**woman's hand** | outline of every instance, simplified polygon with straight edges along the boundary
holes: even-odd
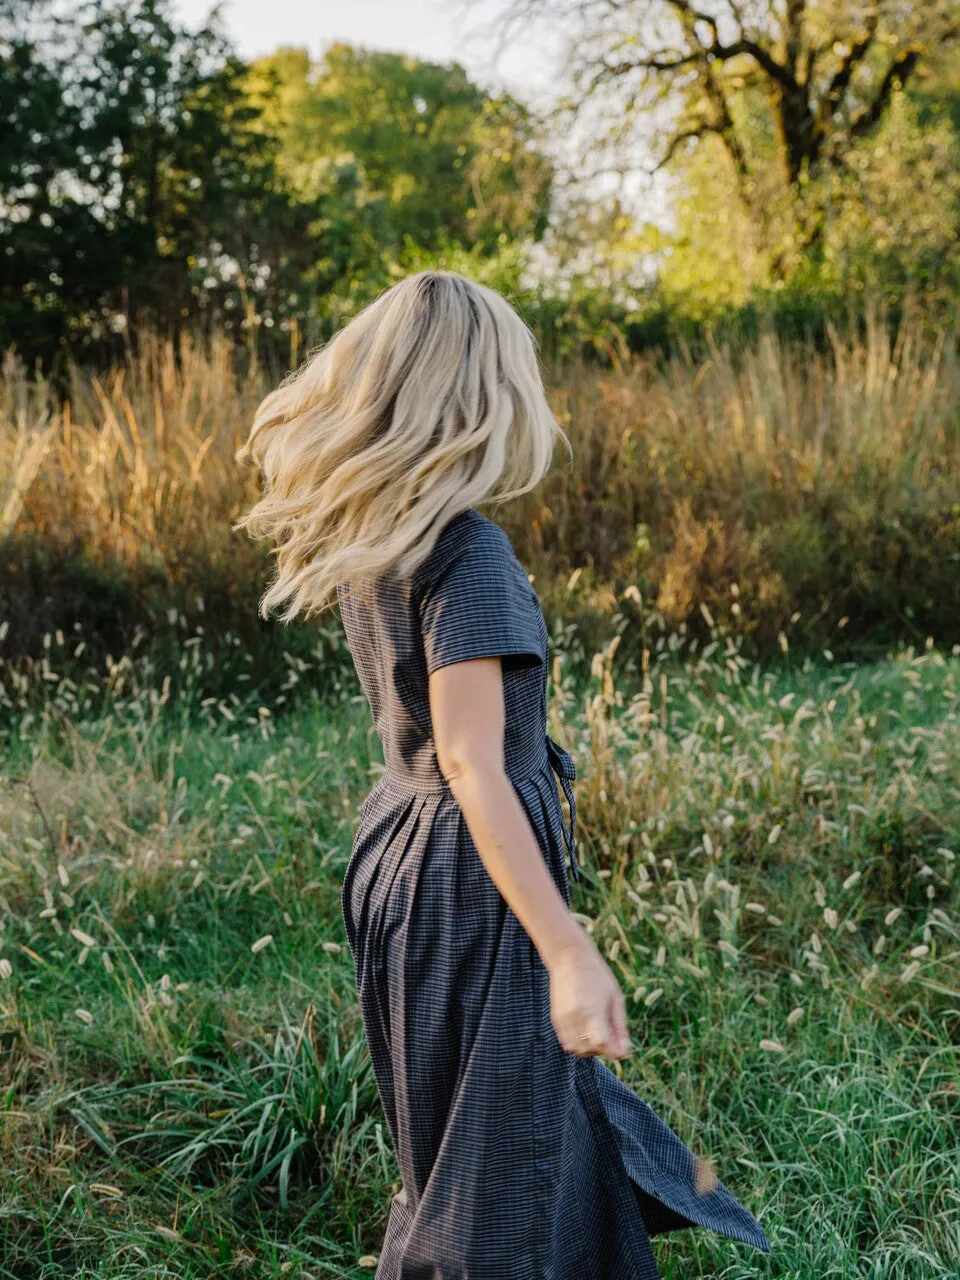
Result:
[[[551,1020],[562,1047],[568,1051],[582,1057],[604,1055],[618,1060],[631,1052],[626,1020],[625,1000],[617,980],[585,931],[578,941],[561,949],[548,965],[550,982]]]

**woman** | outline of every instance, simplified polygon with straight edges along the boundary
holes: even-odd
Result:
[[[620,1059],[629,1052],[624,998],[610,969],[572,914],[562,838],[575,876],[573,761],[546,735],[548,634],[536,595],[503,530],[475,506],[527,492],[546,474],[559,430],[545,399],[532,335],[502,296],[453,272],[427,271],[405,278],[378,298],[261,405],[240,459],[254,458],[264,474],[264,497],[238,524],[276,543],[277,575],[261,600],[261,613],[285,603],[284,621],[339,600],[347,641],[382,744],[386,769],[361,805],[341,903],[376,1080],[403,1178],[393,1198],[376,1276],[386,1280],[651,1280],[658,1275],[649,1236],[698,1224],[766,1251],[770,1246],[759,1223],[597,1055]],[[570,803],[570,827],[565,826],[555,772]]]

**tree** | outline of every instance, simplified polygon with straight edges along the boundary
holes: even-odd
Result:
[[[282,141],[284,168],[297,192],[314,198],[329,188],[341,166],[354,166],[367,204],[377,201],[382,215],[380,249],[397,249],[408,239],[423,251],[453,244],[493,253],[507,240],[540,237],[546,225],[552,167],[539,149],[536,123],[522,105],[507,95],[492,97],[471,82],[461,66],[434,64],[404,55],[366,50],[342,44],[332,45],[316,65],[303,49],[283,49],[252,64],[250,90],[262,113],[265,126],[275,131]]]
[[[960,6],[953,0],[693,0],[510,0],[502,20],[502,35],[507,39],[519,24],[544,19],[569,24],[573,112],[599,100],[613,105],[616,115],[606,136],[613,148],[632,135],[640,119],[658,130],[649,168],[667,166],[709,138],[719,140],[745,210],[770,253],[773,274],[784,278],[822,240],[829,177],[844,168],[851,151],[875,132],[887,116],[896,87],[906,85],[924,61],[960,34]]]
[[[192,32],[175,21],[165,0],[91,0],[62,16],[59,7],[30,0],[0,0],[0,343],[14,342],[27,354],[49,356],[63,344],[79,349],[105,343],[130,313],[147,312],[162,325],[177,325],[208,310],[222,292],[217,265],[226,262],[253,282],[276,280],[293,248],[306,246],[308,214],[291,205],[277,172],[275,139],[252,127],[256,114],[243,89],[244,67],[214,23]]]

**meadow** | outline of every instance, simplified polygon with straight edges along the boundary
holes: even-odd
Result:
[[[575,755],[583,882],[573,906],[609,958],[627,993],[635,1052],[617,1068],[761,1219],[774,1246],[770,1257],[698,1231],[654,1242],[665,1279],[922,1280],[960,1275],[960,1064],[960,655],[956,589],[960,547],[960,343],[953,329],[931,335],[908,318],[895,334],[876,314],[818,347],[777,339],[597,365],[570,362],[547,369],[550,399],[573,447],[537,492],[494,514],[507,528],[543,600],[552,635],[551,733]],[[397,1173],[363,1038],[338,901],[356,809],[381,767],[378,746],[335,615],[285,629],[255,616],[270,563],[259,547],[229,529],[257,486],[233,461],[258,399],[279,374],[222,339],[166,341],[144,333],[111,370],[68,366],[54,383],[8,352],[0,383],[0,1276],[28,1280],[371,1275]]]
[[[23,1280],[149,1276],[359,1277],[371,1274],[396,1169],[370,1073],[338,904],[355,808],[381,767],[376,738],[336,629],[317,637],[315,661],[290,653],[284,692],[268,705],[238,689],[221,700],[200,694],[210,657],[202,632],[185,646],[175,681],[147,653],[129,653],[79,678],[65,637],[50,636],[42,668],[2,667],[3,736],[0,740],[0,1159],[0,1275]],[[956,1171],[960,1150],[960,918],[956,861],[960,840],[960,648],[905,647],[870,665],[838,660],[831,652],[761,665],[743,655],[743,636],[711,620],[706,643],[645,610],[640,662],[616,666],[616,637],[578,675],[576,626],[554,624],[550,731],[575,754],[584,884],[574,887],[574,907],[613,964],[627,994],[634,1053],[617,1068],[758,1215],[774,1244],[769,1257],[699,1231],[658,1238],[655,1245],[664,1277],[920,1280],[957,1275],[960,1240]]]
[[[273,7],[268,51],[237,5],[159,0],[10,0],[0,7],[0,1133],[0,1280],[356,1280],[373,1274],[398,1169],[374,1085],[339,905],[357,811],[383,762],[335,611],[285,626],[258,613],[272,567],[268,549],[232,527],[258,496],[258,477],[235,461],[263,395],[393,281],[422,269],[457,270],[507,296],[535,333],[551,409],[567,437],[537,490],[487,513],[504,526],[541,599],[551,635],[550,731],[575,757],[582,881],[572,903],[624,985],[635,1051],[616,1067],[765,1225],[772,1254],[693,1230],[653,1241],[666,1280],[960,1280],[960,236],[960,70],[955,3],[689,5],[685,0],[511,1],[498,18],[482,4],[377,5]],[[520,53],[520,79],[494,70]]]

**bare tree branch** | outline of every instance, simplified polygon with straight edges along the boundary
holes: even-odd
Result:
[[[807,47],[805,57],[805,65],[802,74],[802,81],[804,85],[809,87],[812,82],[814,68],[818,55],[818,49],[812,44]]]
[[[860,138],[870,132],[880,120],[889,103],[895,84],[904,85],[915,68],[923,50],[921,46],[917,44],[900,53],[889,66],[870,105],[858,112],[851,120],[849,133],[852,138]]]
[[[787,66],[793,79],[797,79],[797,68],[803,52],[803,22],[807,0],[786,0],[785,20],[786,24],[786,40]]]
[[[875,39],[879,23],[879,9],[876,6],[868,16],[864,36],[852,45],[830,82],[821,102],[817,118],[822,124],[829,120],[843,100],[857,67],[869,51]]]
[[[693,139],[699,139],[711,133],[718,133],[719,131],[716,125],[706,122],[701,122],[695,126],[684,129],[674,134],[660,159],[654,167],[653,172],[656,172],[666,167],[672,160],[683,143]]]
[[[789,39],[799,44],[802,40],[802,28],[806,7],[806,0],[787,0],[786,11],[787,34]]]
[[[747,53],[757,62],[770,78],[788,90],[794,90],[798,87],[796,79],[787,67],[777,61],[769,51],[754,40],[748,39],[742,39],[726,47],[729,58],[741,53]]]
[[[705,56],[701,49],[685,55],[679,55],[669,60],[654,56],[611,64],[604,62],[596,70],[588,83],[588,91],[592,92],[605,82],[614,79],[619,79],[633,71],[675,71],[704,61]]]
[[[711,28],[715,45],[719,43],[719,33],[717,19],[712,15],[699,10],[685,0],[667,0],[667,2],[674,11],[687,18],[702,22]]]

